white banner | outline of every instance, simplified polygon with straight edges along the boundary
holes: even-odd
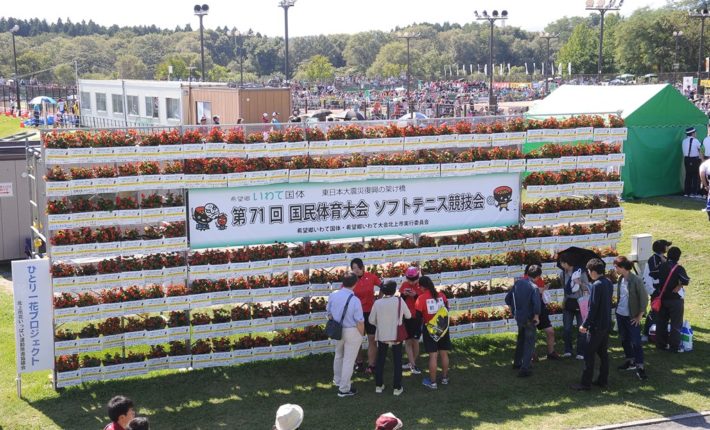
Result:
[[[518,225],[520,196],[519,173],[459,177],[383,180],[361,182],[282,184],[267,186],[195,190],[189,190],[190,230],[190,245],[193,249],[278,242],[295,242],[352,237],[441,231],[474,228]]]
[[[51,288],[49,260],[43,259],[12,261],[13,296],[15,326],[16,350],[16,361],[17,373],[26,373],[41,370],[54,368],[54,345],[52,292]]]

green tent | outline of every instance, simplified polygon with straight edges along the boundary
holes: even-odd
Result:
[[[623,197],[629,199],[674,194],[682,192],[683,158],[680,143],[684,137],[684,128],[694,126],[697,130],[697,137],[702,140],[707,132],[708,117],[674,88],[667,84],[657,85],[604,86],[580,86],[564,85],[533,106],[528,113],[528,117],[567,116],[577,114],[594,114],[617,113],[623,118],[628,129],[628,138],[624,145],[626,164],[622,171],[622,178],[625,182]]]

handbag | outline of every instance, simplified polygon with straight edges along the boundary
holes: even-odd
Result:
[[[331,339],[336,340],[342,340],[342,323],[350,302],[350,301],[355,294],[351,294],[348,298],[339,322],[331,318],[327,322],[325,328],[325,332],[327,336]]]
[[[656,297],[652,299],[651,306],[652,310],[657,313],[660,312],[662,305],[662,297],[664,294],[672,275],[678,266],[677,263],[669,273],[667,278],[664,284],[660,294]]]
[[[396,342],[402,342],[408,339],[409,335],[406,329],[406,327],[403,323],[401,316],[401,307],[402,299],[398,297],[398,307],[397,316],[399,323],[397,327],[397,331]]]

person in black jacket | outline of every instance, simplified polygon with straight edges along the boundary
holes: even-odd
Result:
[[[659,278],[661,281],[659,288],[659,295],[667,281],[667,285],[661,297],[662,301],[662,305],[656,319],[656,345],[658,349],[665,350],[669,350],[673,352],[683,352],[680,333],[683,321],[684,305],[684,287],[688,285],[690,280],[684,268],[678,262],[681,255],[681,250],[677,247],[671,247],[667,254],[668,260],[659,267]],[[671,331],[669,338],[667,326],[670,319]]]
[[[667,261],[665,255],[672,242],[661,239],[653,242],[652,249],[654,253],[649,259],[643,273],[643,278],[646,289],[652,300],[660,293],[659,276],[659,267]],[[655,322],[655,313],[652,309],[647,312],[642,341],[647,342],[651,327]]]
[[[595,355],[600,357],[600,369],[598,377],[594,384],[604,388],[608,385],[609,364],[608,349],[609,332],[611,327],[611,311],[613,291],[614,287],[610,280],[605,275],[605,264],[600,258],[594,258],[587,263],[586,267],[590,278],[593,282],[590,287],[591,293],[587,318],[579,329],[580,333],[587,335],[585,357],[585,365],[580,384],[571,387],[576,390],[590,390],[594,373]]]

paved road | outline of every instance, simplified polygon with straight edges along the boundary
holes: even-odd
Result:
[[[710,429],[710,416],[699,416],[701,417],[696,417],[661,423],[643,426],[629,427],[626,429],[647,430],[665,430],[688,429]]]

